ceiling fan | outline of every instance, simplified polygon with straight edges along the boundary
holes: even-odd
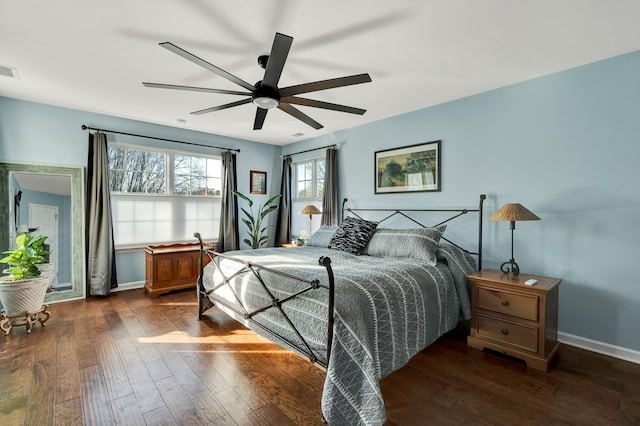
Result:
[[[177,85],[143,82],[144,87],[206,92],[243,96],[247,97],[241,100],[214,107],[192,112],[191,114],[198,115],[251,103],[257,106],[253,129],[257,130],[262,129],[268,110],[276,107],[307,124],[317,130],[323,127],[322,125],[292,105],[293,104],[326,109],[342,112],[363,115],[367,110],[358,108],[300,97],[296,95],[363,83],[372,82],[369,74],[361,74],[313,82],[280,88],[278,84],[292,43],[294,38],[280,33],[276,33],[270,54],[258,56],[258,63],[265,70],[263,79],[253,85],[169,42],[163,42],[158,45],[242,87],[248,91],[237,91]]]

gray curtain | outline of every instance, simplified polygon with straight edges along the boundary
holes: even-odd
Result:
[[[290,241],[291,229],[291,203],[292,199],[291,190],[291,157],[286,155],[283,159],[282,168],[282,173],[279,206],[277,216],[276,233],[276,237],[275,241],[277,247]]]
[[[324,193],[323,198],[321,224],[324,225],[333,226],[338,224],[338,214],[339,210],[338,203],[338,189],[337,150],[334,148],[330,148],[326,150]]]
[[[87,185],[86,198],[87,202],[86,219],[86,250],[87,296],[105,296],[109,294],[110,290],[117,287],[115,255],[108,174],[107,147],[106,134],[98,132],[94,134],[89,134],[89,140],[87,170]]]
[[[237,189],[236,154],[226,150],[222,155],[223,170],[222,183],[222,204],[218,244],[216,248],[219,252],[222,252],[239,249],[238,209],[237,198],[232,191]]]

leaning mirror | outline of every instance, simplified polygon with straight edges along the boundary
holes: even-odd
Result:
[[[50,262],[54,264],[55,276],[52,285],[55,291],[46,295],[45,302],[85,298],[84,272],[83,207],[83,193],[84,181],[83,168],[20,163],[0,162],[0,200],[6,200],[0,204],[0,249],[4,251],[13,248],[18,228],[30,230],[33,234],[46,235]],[[4,269],[5,265],[0,265]]]

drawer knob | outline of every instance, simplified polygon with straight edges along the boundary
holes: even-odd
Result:
[[[501,299],[501,303],[503,306],[507,306],[509,305],[509,301],[504,299],[502,301]]]
[[[505,336],[509,334],[509,330],[505,328],[501,329],[501,334],[505,335]]]

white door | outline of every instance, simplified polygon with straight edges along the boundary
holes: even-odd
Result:
[[[29,228],[39,228],[32,233],[35,235],[44,235],[48,237],[45,242],[45,243],[49,245],[49,257],[50,261],[54,266],[54,271],[58,272],[58,207],[54,206],[35,204],[31,203],[29,206]]]

